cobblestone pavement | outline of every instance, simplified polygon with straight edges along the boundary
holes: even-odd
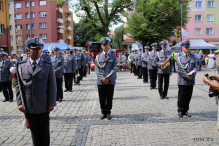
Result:
[[[158,90],[149,90],[149,84],[143,84],[142,81],[128,72],[118,72],[118,78],[115,88],[112,113],[113,117],[112,121],[99,119],[100,112],[96,82],[96,76],[94,72],[83,80],[81,86],[74,86],[74,90],[71,94],[70,92],[64,93],[64,101],[61,103],[57,102],[55,109],[50,115],[51,117],[50,127],[51,135],[51,145],[91,145],[95,146],[102,145],[131,145],[129,146],[138,145],[178,145],[193,145],[197,146],[204,145],[219,145],[219,132],[217,132],[217,115],[218,107],[215,103],[214,99],[209,98],[207,94],[209,87],[202,83],[202,75],[207,72],[214,75],[215,70],[205,69],[198,72],[189,111],[193,116],[190,118],[186,117],[180,120],[177,115],[177,100],[178,88],[176,84],[177,78],[176,72],[171,76],[168,94],[169,100],[159,100]],[[32,145],[31,135],[29,130],[22,127],[22,123],[24,119],[24,115],[17,110],[16,102],[10,103],[5,103],[1,102],[4,98],[1,92],[0,95],[0,146],[9,145]]]

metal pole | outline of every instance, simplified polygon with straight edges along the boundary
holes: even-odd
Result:
[[[181,1],[181,0],[180,1],[181,7],[181,30],[182,30],[183,20],[183,10],[184,0]],[[181,43],[182,41],[182,31],[181,32]]]
[[[31,14],[30,7],[31,5],[30,0],[29,1],[29,15],[30,27],[30,38],[32,38],[31,35],[31,31],[32,27],[31,22]]]

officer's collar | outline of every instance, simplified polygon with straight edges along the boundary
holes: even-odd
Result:
[[[38,65],[39,64],[40,58],[39,58],[35,61]],[[30,62],[32,65],[33,61],[30,56]]]
[[[189,53],[185,54],[183,51],[182,54],[184,56],[188,55],[189,56],[191,55]]]

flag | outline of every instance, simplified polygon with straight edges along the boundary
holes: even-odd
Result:
[[[182,36],[182,41],[188,40],[188,33],[185,29],[181,28]]]

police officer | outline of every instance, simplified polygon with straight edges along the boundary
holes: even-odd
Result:
[[[158,67],[158,89],[160,96],[160,98],[161,100],[166,99],[170,99],[167,96],[169,84],[169,79],[172,74],[172,59],[171,57],[169,61],[170,63],[171,64],[164,69],[161,69],[165,64],[166,59],[171,56],[171,52],[170,50],[166,50],[167,48],[167,41],[163,41],[159,44],[161,44],[162,50],[158,52],[157,51],[156,60],[156,64]],[[163,87],[163,80],[164,82],[164,90]]]
[[[54,71],[56,77],[57,91],[57,96],[56,101],[62,102],[63,96],[63,91],[62,87],[63,81],[63,75],[64,63],[64,59],[63,57],[59,55],[60,51],[60,48],[57,46],[54,47],[54,52],[55,56],[53,57],[51,57],[51,61],[53,65]]]
[[[128,56],[129,62],[130,60],[131,66],[130,73],[134,72],[134,66],[133,62],[134,56],[134,50],[131,50],[131,54]]]
[[[79,52],[77,54],[80,59],[79,63],[80,61],[79,75],[80,73],[80,80],[83,80],[83,76],[84,66],[85,68],[84,63],[84,56],[82,52],[82,49],[79,49]]]
[[[64,72],[65,84],[65,88],[67,88],[63,91],[65,92],[70,91],[68,92],[72,92],[73,75],[74,72],[75,74],[76,66],[76,60],[74,55],[70,54],[71,49],[68,47],[66,47],[66,54],[64,56],[64,63],[65,61],[64,68]]]
[[[152,89],[156,89],[157,73],[158,68],[157,67],[156,62],[156,58],[157,50],[156,52],[157,47],[157,43],[153,43],[152,45],[151,43],[152,49],[152,51],[148,52],[149,62],[149,66],[150,82],[150,87],[151,91]]]
[[[134,56],[133,60],[134,66],[134,76],[137,76],[137,68],[138,70],[137,61],[138,53],[138,49],[135,49],[135,52],[133,56]]]
[[[104,119],[106,118],[109,120],[113,119],[112,118],[111,113],[113,96],[114,92],[114,88],[116,81],[116,74],[118,61],[115,55],[110,52],[112,51],[109,51],[111,39],[107,37],[104,37],[100,39],[101,45],[102,49],[103,47],[103,52],[99,53],[96,57],[95,62],[96,66],[95,67],[95,71],[97,75],[97,81],[99,97],[100,106],[102,114],[100,118],[100,119]]]
[[[145,53],[143,53],[141,58],[142,60],[142,69],[143,79],[143,83],[148,83],[148,70],[147,66],[148,62],[148,58],[149,46],[145,46]]]
[[[13,52],[11,61],[17,62],[17,63],[20,62],[20,59],[18,59],[16,53],[14,53]],[[15,61],[15,60],[16,60],[17,61]],[[12,62],[12,64],[13,64],[13,63]]]
[[[90,74],[90,64],[92,60],[92,58],[93,57],[89,56],[89,52],[86,52],[88,59],[88,69],[87,74]]]
[[[54,53],[54,51],[50,52],[52,53],[51,56],[51,57],[55,56]]]
[[[47,56],[47,51],[45,51],[41,54],[41,58],[45,61],[51,62],[51,58],[48,54]]]
[[[176,71],[175,66],[175,62],[176,54],[175,56],[174,48],[171,48],[172,54],[173,67],[174,74]]]
[[[136,58],[136,60],[137,58],[136,63],[138,67],[137,70],[137,74],[138,78],[136,79],[142,79],[142,58],[141,58],[143,53],[142,52],[142,48],[139,48],[139,52]]]
[[[22,61],[24,61],[30,58],[30,50],[29,52],[28,48],[25,49],[26,54],[22,57]]]
[[[178,88],[178,100],[177,104],[178,108],[178,115],[181,119],[184,115],[190,117],[192,116],[188,113],[189,108],[189,104],[192,96],[193,91],[193,87],[195,83],[195,78],[198,68],[197,64],[196,63],[196,59],[194,55],[190,54],[189,55],[190,47],[190,43],[188,39],[187,41],[183,41],[181,45],[182,53],[182,54],[176,57],[176,70],[178,73],[178,82],[177,80]]]
[[[1,55],[0,68],[0,83],[3,90],[3,94],[5,98],[6,99],[1,102],[11,101],[10,102],[14,101],[13,100],[13,95],[11,82],[12,78],[12,74],[10,72],[10,68],[13,67],[13,66],[11,62],[7,60],[8,54],[4,52],[3,51]]]
[[[56,94],[56,86],[55,77],[52,65],[50,62],[45,61],[40,58],[43,48],[43,42],[41,38],[32,38],[24,42],[30,50],[30,58],[19,63],[17,67],[18,72],[17,74],[19,78],[15,81],[18,109],[23,112],[30,123],[30,128],[32,137],[33,145],[36,146],[50,146],[50,142],[49,119],[50,121],[49,115],[56,105],[56,100],[55,102]]]
[[[83,63],[84,68],[83,73],[83,77],[86,77],[87,71],[88,62],[88,58],[86,54],[86,52],[87,51],[83,50],[83,54],[84,58]]]

